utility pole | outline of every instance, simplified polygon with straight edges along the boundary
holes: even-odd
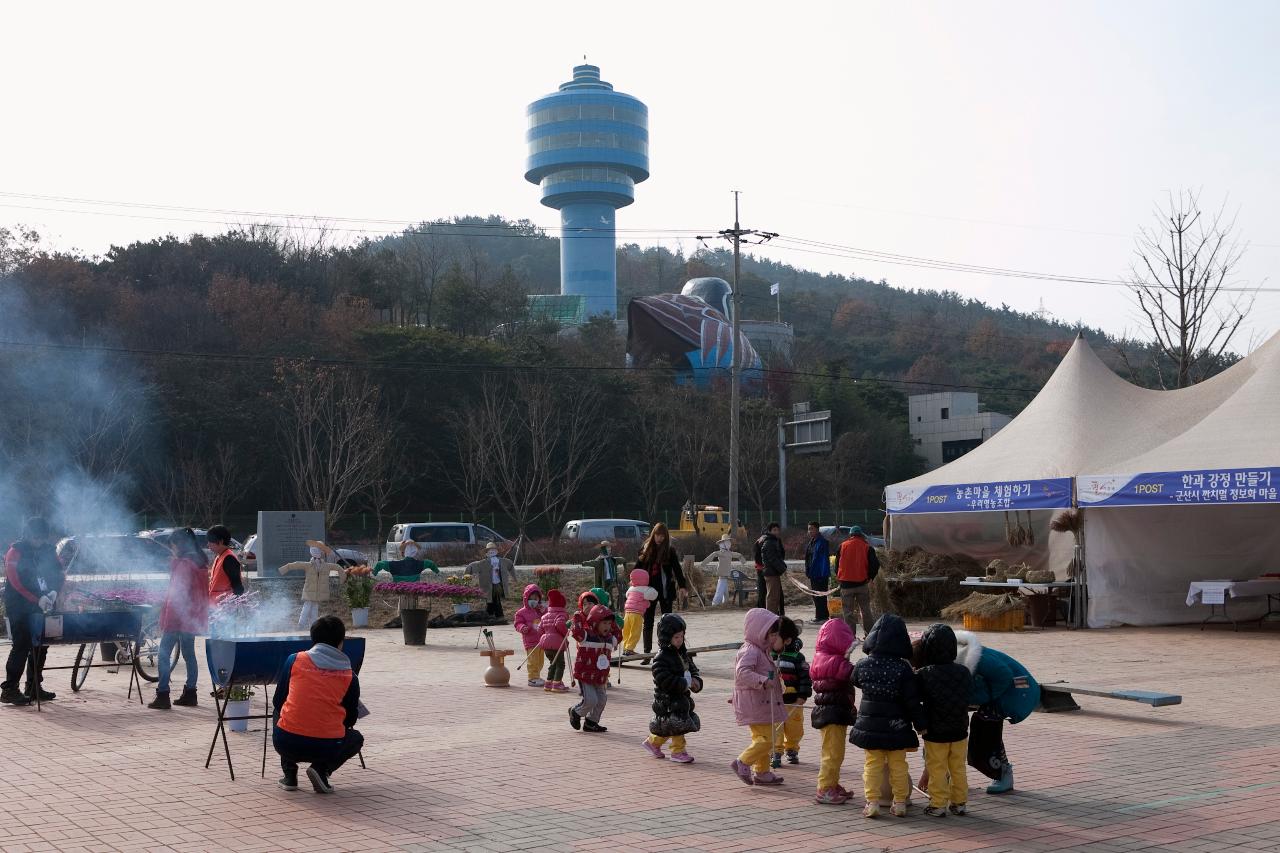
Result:
[[[740,323],[740,280],[741,276],[740,249],[744,237],[757,238],[749,242],[756,244],[767,242],[778,234],[741,228],[739,218],[739,201],[740,191],[734,190],[735,219],[733,228],[719,231],[717,236],[731,241],[733,246],[734,262],[732,289],[732,347],[730,363],[730,407],[729,494],[729,509],[731,520],[731,530],[736,532],[739,514],[740,423],[739,418],[742,357]],[[708,238],[698,237],[702,241]]]
[[[788,527],[787,516],[787,470],[786,447],[786,420],[785,416],[778,416],[777,423],[779,481],[779,499],[781,522],[784,530]]]

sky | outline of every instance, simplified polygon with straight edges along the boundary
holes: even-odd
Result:
[[[568,79],[584,54],[615,87],[648,103],[652,175],[617,219],[627,238],[695,250],[688,232],[711,232],[732,225],[732,190],[741,190],[742,226],[840,246],[986,266],[1110,280],[1124,278],[1133,262],[1134,235],[1170,191],[1195,189],[1208,209],[1226,208],[1247,248],[1232,283],[1280,289],[1274,270],[1280,258],[1280,2],[1234,2],[698,3],[547,3],[239,3],[21,4],[7,7],[0,75],[8,83],[0,135],[0,224],[33,224],[54,247],[100,255],[112,245],[257,221],[255,213],[287,214],[298,225],[326,224],[339,239],[374,235],[434,217],[495,213],[556,228],[559,214],[538,204],[538,188],[523,181],[525,105]],[[779,243],[759,251],[800,267],[858,275],[904,287],[944,289],[1017,309],[1147,337],[1124,288],[963,273],[850,258],[844,249],[802,251]],[[1238,348],[1248,349],[1280,328],[1280,293],[1261,292]]]

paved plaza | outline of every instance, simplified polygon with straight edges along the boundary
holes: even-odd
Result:
[[[362,721],[368,770],[352,762],[335,775],[333,796],[277,789],[278,766],[269,754],[266,780],[260,777],[262,730],[230,736],[238,778],[231,782],[220,750],[209,770],[203,767],[215,720],[206,672],[201,675],[202,708],[155,712],[126,701],[127,676],[94,670],[81,694],[71,694],[66,670],[48,677],[59,698],[41,711],[0,706],[0,848],[4,851],[235,851],[768,850],[969,851],[1280,850],[1280,631],[1134,629],[983,634],[984,641],[1021,659],[1039,679],[1165,690],[1183,695],[1181,706],[1156,708],[1081,696],[1082,712],[1034,715],[1005,732],[1018,790],[998,798],[977,790],[982,777],[972,771],[969,817],[927,818],[916,805],[907,819],[863,820],[856,802],[837,807],[814,805],[818,736],[808,730],[799,767],[784,767],[785,785],[771,789],[744,787],[727,766],[749,739],[731,720],[732,653],[700,656],[706,688],[697,701],[704,730],[689,738],[692,766],[655,761],[639,745],[647,730],[652,686],[646,669],[627,668],[602,720],[609,733],[593,735],[571,731],[565,714],[572,698],[525,688],[485,689],[474,630],[432,630],[426,647],[403,647],[399,630],[365,630],[369,645],[360,681],[371,716]],[[739,639],[742,611],[696,612],[689,614],[690,645]],[[850,745],[842,784],[860,790],[861,752]],[[49,665],[70,663],[75,649],[58,647]],[[502,646],[519,646],[510,628],[497,630]],[[918,752],[910,758],[914,777],[923,765]]]

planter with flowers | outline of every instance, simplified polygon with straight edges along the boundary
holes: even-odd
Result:
[[[405,645],[424,645],[428,617],[432,600],[445,599],[457,603],[483,599],[483,594],[479,588],[451,583],[399,582],[381,582],[373,586],[375,592],[399,596],[399,606]]]
[[[351,566],[347,571],[343,589],[344,598],[351,609],[352,623],[353,627],[367,627],[370,602],[374,586],[372,575],[372,569],[368,565]]]
[[[229,689],[225,711],[228,728],[234,732],[246,732],[248,728],[248,718],[250,710],[250,701],[253,691],[250,685],[233,685]]]
[[[553,589],[559,589],[562,578],[562,569],[558,566],[542,566],[534,569],[533,573],[536,582],[544,595]]]

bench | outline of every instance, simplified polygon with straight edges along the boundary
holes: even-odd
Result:
[[[1154,691],[1119,689],[1100,687],[1092,687],[1065,682],[1041,683],[1042,699],[1041,710],[1050,713],[1079,710],[1080,706],[1074,701],[1073,694],[1137,702],[1156,707],[1181,704],[1183,698],[1179,695]]]
[[[693,657],[702,652],[735,651],[742,646],[742,641],[687,648],[688,656]],[[641,652],[616,656],[611,660],[611,664],[620,667],[625,663],[645,660],[654,657],[658,652],[647,654]]]

